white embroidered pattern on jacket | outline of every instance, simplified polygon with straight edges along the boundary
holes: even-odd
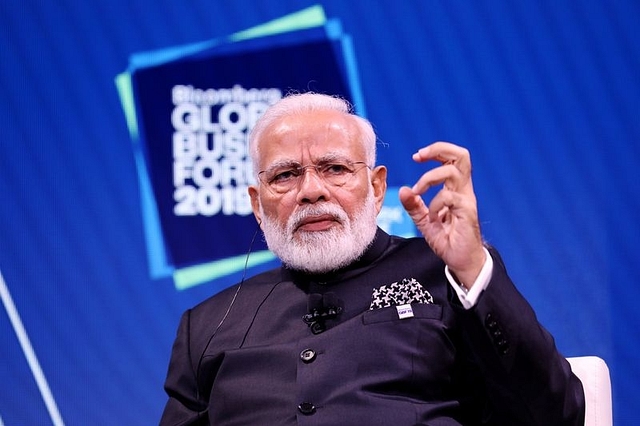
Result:
[[[373,290],[372,297],[372,301],[370,305],[370,310],[399,305],[418,303],[429,304],[433,303],[433,297],[415,278],[405,278],[399,282],[395,282],[387,285],[383,285]]]

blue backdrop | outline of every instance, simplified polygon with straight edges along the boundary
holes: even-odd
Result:
[[[435,140],[450,140],[471,149],[482,226],[486,239],[500,250],[516,283],[530,301],[566,356],[597,355],[605,359],[612,370],[615,425],[638,425],[637,390],[640,386],[639,291],[640,191],[640,3],[636,1],[438,1],[432,0],[290,1],[157,0],[63,1],[26,0],[0,2],[0,297],[0,425],[156,425],[165,401],[162,385],[180,313],[215,291],[207,283],[178,292],[171,277],[150,278],[138,179],[131,140],[114,80],[135,53],[200,42],[235,33],[319,3],[328,17],[338,19],[352,39],[365,113],[374,124],[380,138],[379,162],[389,165],[390,185],[412,184],[424,170],[410,161],[413,151]]]

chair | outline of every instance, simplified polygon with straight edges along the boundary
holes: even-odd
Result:
[[[609,370],[604,360],[595,356],[582,356],[580,357],[571,357],[567,358],[571,366],[573,372],[582,382],[585,394],[586,406],[585,426],[613,426],[611,384]]]

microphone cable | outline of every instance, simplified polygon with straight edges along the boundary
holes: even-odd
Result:
[[[245,260],[242,277],[226,310],[222,318],[216,327],[214,331],[208,340],[200,355],[196,371],[196,399],[199,399],[200,387],[199,383],[200,379],[200,370],[204,356],[212,341],[227,318],[235,302],[245,280],[248,267],[248,262],[255,240],[260,230],[260,222],[257,227],[250,242],[249,248]]]

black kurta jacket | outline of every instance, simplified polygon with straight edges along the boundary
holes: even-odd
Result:
[[[464,310],[444,274],[444,264],[421,238],[406,239],[387,235],[380,229],[372,246],[359,261],[336,273],[313,276],[281,268],[263,273],[206,300],[183,315],[174,345],[165,387],[169,397],[160,425],[400,425],[582,425],[584,421],[584,398],[582,386],[563,357],[557,352],[552,336],[539,324],[533,311],[509,279],[498,253],[490,249],[494,264],[493,278],[473,309]],[[399,318],[407,307],[392,306],[371,309],[374,290],[404,281],[418,282],[431,299],[411,304],[408,318]]]

